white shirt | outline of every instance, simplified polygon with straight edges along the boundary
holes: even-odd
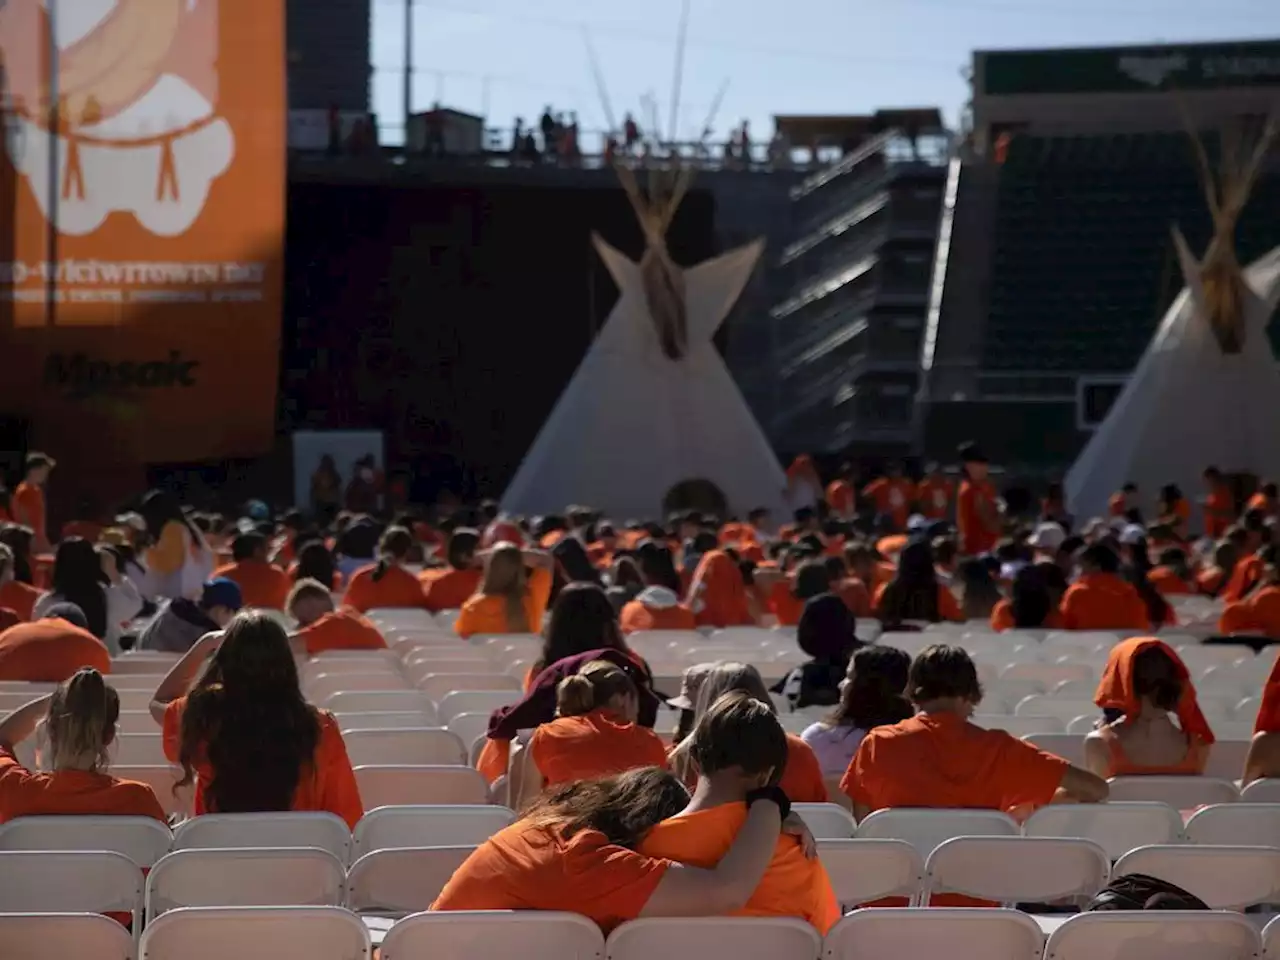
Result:
[[[848,769],[854,756],[867,731],[847,726],[833,726],[819,722],[811,725],[805,729],[801,735],[801,739],[812,748],[818,760],[824,777],[833,777],[842,776]]]

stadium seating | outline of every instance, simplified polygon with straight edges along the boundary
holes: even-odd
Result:
[[[1192,844],[1250,846],[1261,842],[1280,847],[1280,804],[1240,802],[1204,807],[1187,820],[1185,830],[1187,840]]]
[[[860,905],[889,897],[915,898],[922,881],[924,870],[923,861],[916,849],[905,841],[864,839],[817,839],[817,846],[820,859],[827,873],[837,900],[846,911]]]
[[[555,912],[525,913],[500,911],[459,912],[417,914],[395,924],[380,947],[380,960],[418,960],[424,956],[436,960],[474,960],[478,956],[490,960],[518,960],[531,957],[551,957],[581,960],[605,957],[604,939],[598,926],[580,916]]]
[[[1246,802],[1257,803],[1280,803],[1280,779],[1262,779],[1254,782],[1245,787],[1240,798]]]
[[[1015,837],[1021,833],[1018,824],[1006,814],[997,811],[969,809],[912,809],[896,808],[873,812],[858,824],[856,835],[858,839],[894,839],[909,842],[926,861],[935,849],[946,841],[959,837],[974,836]]]
[[[363,765],[353,768],[366,812],[381,806],[404,804],[483,804],[488,802],[488,785],[475,769],[459,766],[392,765]]]
[[[309,847],[327,851],[345,865],[351,858],[352,836],[346,824],[334,814],[315,812],[207,814],[183,822],[174,830],[170,850],[175,851],[194,849],[240,848],[276,848]]]
[[[403,764],[432,765],[466,764],[467,748],[457,736],[442,728],[389,729],[362,729],[346,731],[343,736],[352,765]]]
[[[810,923],[790,918],[709,918],[641,919],[624,924],[611,933],[606,944],[606,952],[610,960],[650,960],[657,956],[692,955],[708,960],[737,960],[745,956],[769,957],[773,960],[817,960],[822,950],[822,939]]]
[[[378,808],[367,813],[357,825],[352,838],[354,860],[378,850],[449,845],[478,845],[514,821],[516,815],[508,808],[491,805],[398,805]]]
[[[351,866],[347,879],[347,906],[352,910],[384,916],[403,916],[429,908],[454,872],[476,847],[455,845],[377,850],[361,857]]]
[[[1023,834],[1027,837],[1063,837],[1087,839],[1099,845],[1113,862],[1135,847],[1176,843],[1183,839],[1183,820],[1180,812],[1167,804],[1144,802],[1111,802],[1104,804],[1074,804],[1050,805],[1037,810],[1023,825]]]
[[[1261,947],[1258,931],[1242,915],[1228,913],[1208,913],[1201,911],[1122,911],[1086,913],[1070,918],[1050,934],[1044,955],[1051,960],[1251,960],[1259,955]]]
[[[1213,909],[1241,910],[1256,904],[1276,902],[1280,897],[1280,848],[1261,846],[1201,846],[1186,844],[1142,847],[1129,852],[1116,863],[1113,872],[1114,876],[1141,873],[1165,879],[1196,895]]]
[[[143,872],[138,865],[119,853],[103,851],[77,851],[73,852],[44,850],[0,853],[0,913],[70,912],[75,913],[113,913],[130,915],[134,932],[140,930],[144,899]]]
[[[355,713],[335,712],[334,715],[344,736],[351,731],[358,730],[406,728],[411,729],[430,728],[436,726],[426,711],[381,711]]]
[[[0,826],[0,852],[52,850],[73,851],[108,851],[122,855],[142,868],[148,868],[170,851],[173,836],[168,826],[149,817],[104,816],[37,816],[17,818]]]
[[[0,914],[0,941],[7,956],[18,958],[50,956],[78,960],[121,960],[132,954],[134,944],[129,932],[120,924],[111,918],[97,914],[44,912],[20,914]]]
[[[934,894],[954,893],[1013,906],[1020,901],[1045,903],[1070,898],[1091,896],[1107,883],[1110,871],[1110,860],[1102,847],[1085,839],[1010,837],[960,837],[946,841],[935,848],[926,861],[924,878],[916,905],[926,906]]]
[[[825,940],[824,956],[836,960],[884,960],[888,958],[946,958],[950,960],[1035,960],[1041,956],[1044,938],[1035,921],[1025,914],[1007,909],[870,908],[857,911],[845,917],[830,930]]]
[[[849,839],[855,835],[855,823],[850,812],[837,804],[829,803],[795,803],[792,808],[793,812],[801,817],[816,839]]]
[[[1232,782],[1206,777],[1176,776],[1123,776],[1110,779],[1110,800],[1115,801],[1135,800],[1161,802],[1180,810],[1191,810],[1204,805],[1237,802],[1240,798],[1239,790]]]
[[[385,690],[365,691],[341,690],[322,700],[313,700],[334,713],[383,712],[421,712],[431,726],[437,718],[435,704],[419,690]]]
[[[226,960],[230,958],[269,955],[275,960],[369,960],[371,953],[370,935],[364,924],[352,912],[336,907],[265,907],[209,908],[174,909],[150,923],[142,937],[140,955],[148,960]]]

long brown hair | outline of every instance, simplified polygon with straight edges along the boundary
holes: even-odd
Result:
[[[108,746],[113,741],[120,710],[119,696],[98,671],[91,668],[83,668],[57,686],[50,700],[44,728],[49,744],[47,767],[52,770],[83,769],[81,763],[88,755],[95,758],[91,768],[96,773],[108,767]]]
[[[699,689],[694,711],[693,728],[695,732],[699,723],[714,703],[727,693],[740,691],[761,702],[771,711],[775,709],[761,674],[753,665],[736,662],[721,662],[714,665],[703,681]],[[686,782],[691,781],[698,774],[692,757],[693,737],[692,733],[675,747],[669,758],[672,770]]]
[[[529,623],[524,601],[527,594],[527,581],[523,553],[516,544],[504,542],[496,545],[489,554],[479,591],[482,595],[503,597],[505,601],[505,611],[508,629],[515,633],[529,632],[538,626]]]
[[[192,784],[196,765],[205,759],[212,770],[211,782],[201,785],[210,813],[289,811],[299,782],[313,762],[320,735],[319,713],[303,699],[296,666],[284,628],[267,614],[244,611],[227,628],[222,643],[188,696],[182,721],[179,756],[184,775],[178,786]]]
[[[688,805],[689,795],[683,784],[669,772],[656,767],[633,769],[617,776],[591,781],[581,781],[546,792],[524,813],[524,820],[532,826],[556,830],[566,840],[585,830],[599,831],[613,845],[634,849],[656,824],[679,813]]]
[[[412,549],[414,542],[412,534],[407,528],[400,526],[391,526],[382,535],[378,544],[379,559],[371,575],[374,582],[380,581],[394,564],[404,561]]]

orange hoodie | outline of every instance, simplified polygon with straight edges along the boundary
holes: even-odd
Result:
[[[1064,595],[1060,608],[1064,627],[1069,630],[1150,629],[1151,625],[1146,605],[1134,586],[1116,575],[1105,573],[1094,573],[1081,575]]]

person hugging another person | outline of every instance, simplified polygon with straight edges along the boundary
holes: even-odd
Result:
[[[379,650],[387,648],[385,639],[377,627],[360,613],[347,607],[335,608],[332,593],[320,582],[313,580],[302,580],[295,585],[286,602],[286,611],[298,622],[298,629],[290,639],[296,653],[310,657],[329,650]]]
[[[866,646],[854,653],[840,687],[840,702],[828,717],[809,726],[800,736],[813,749],[825,777],[842,777],[867,732],[878,727],[892,725],[912,717],[915,711],[905,694],[911,662],[909,655],[893,647],[881,646]]]
[[[1126,639],[1112,648],[1094,701],[1103,709],[1108,722],[1084,738],[1086,767],[1102,778],[1132,775],[1202,775],[1215,737],[1199,707],[1188,670],[1172,648],[1154,637]],[[1174,724],[1168,714],[1175,713],[1179,724]]]
[[[363,613],[373,609],[392,608],[428,609],[423,587],[417,575],[404,568],[415,545],[411,532],[406,527],[390,526],[382,535],[378,544],[378,561],[372,566],[359,570],[350,578],[343,601],[344,605]]]

